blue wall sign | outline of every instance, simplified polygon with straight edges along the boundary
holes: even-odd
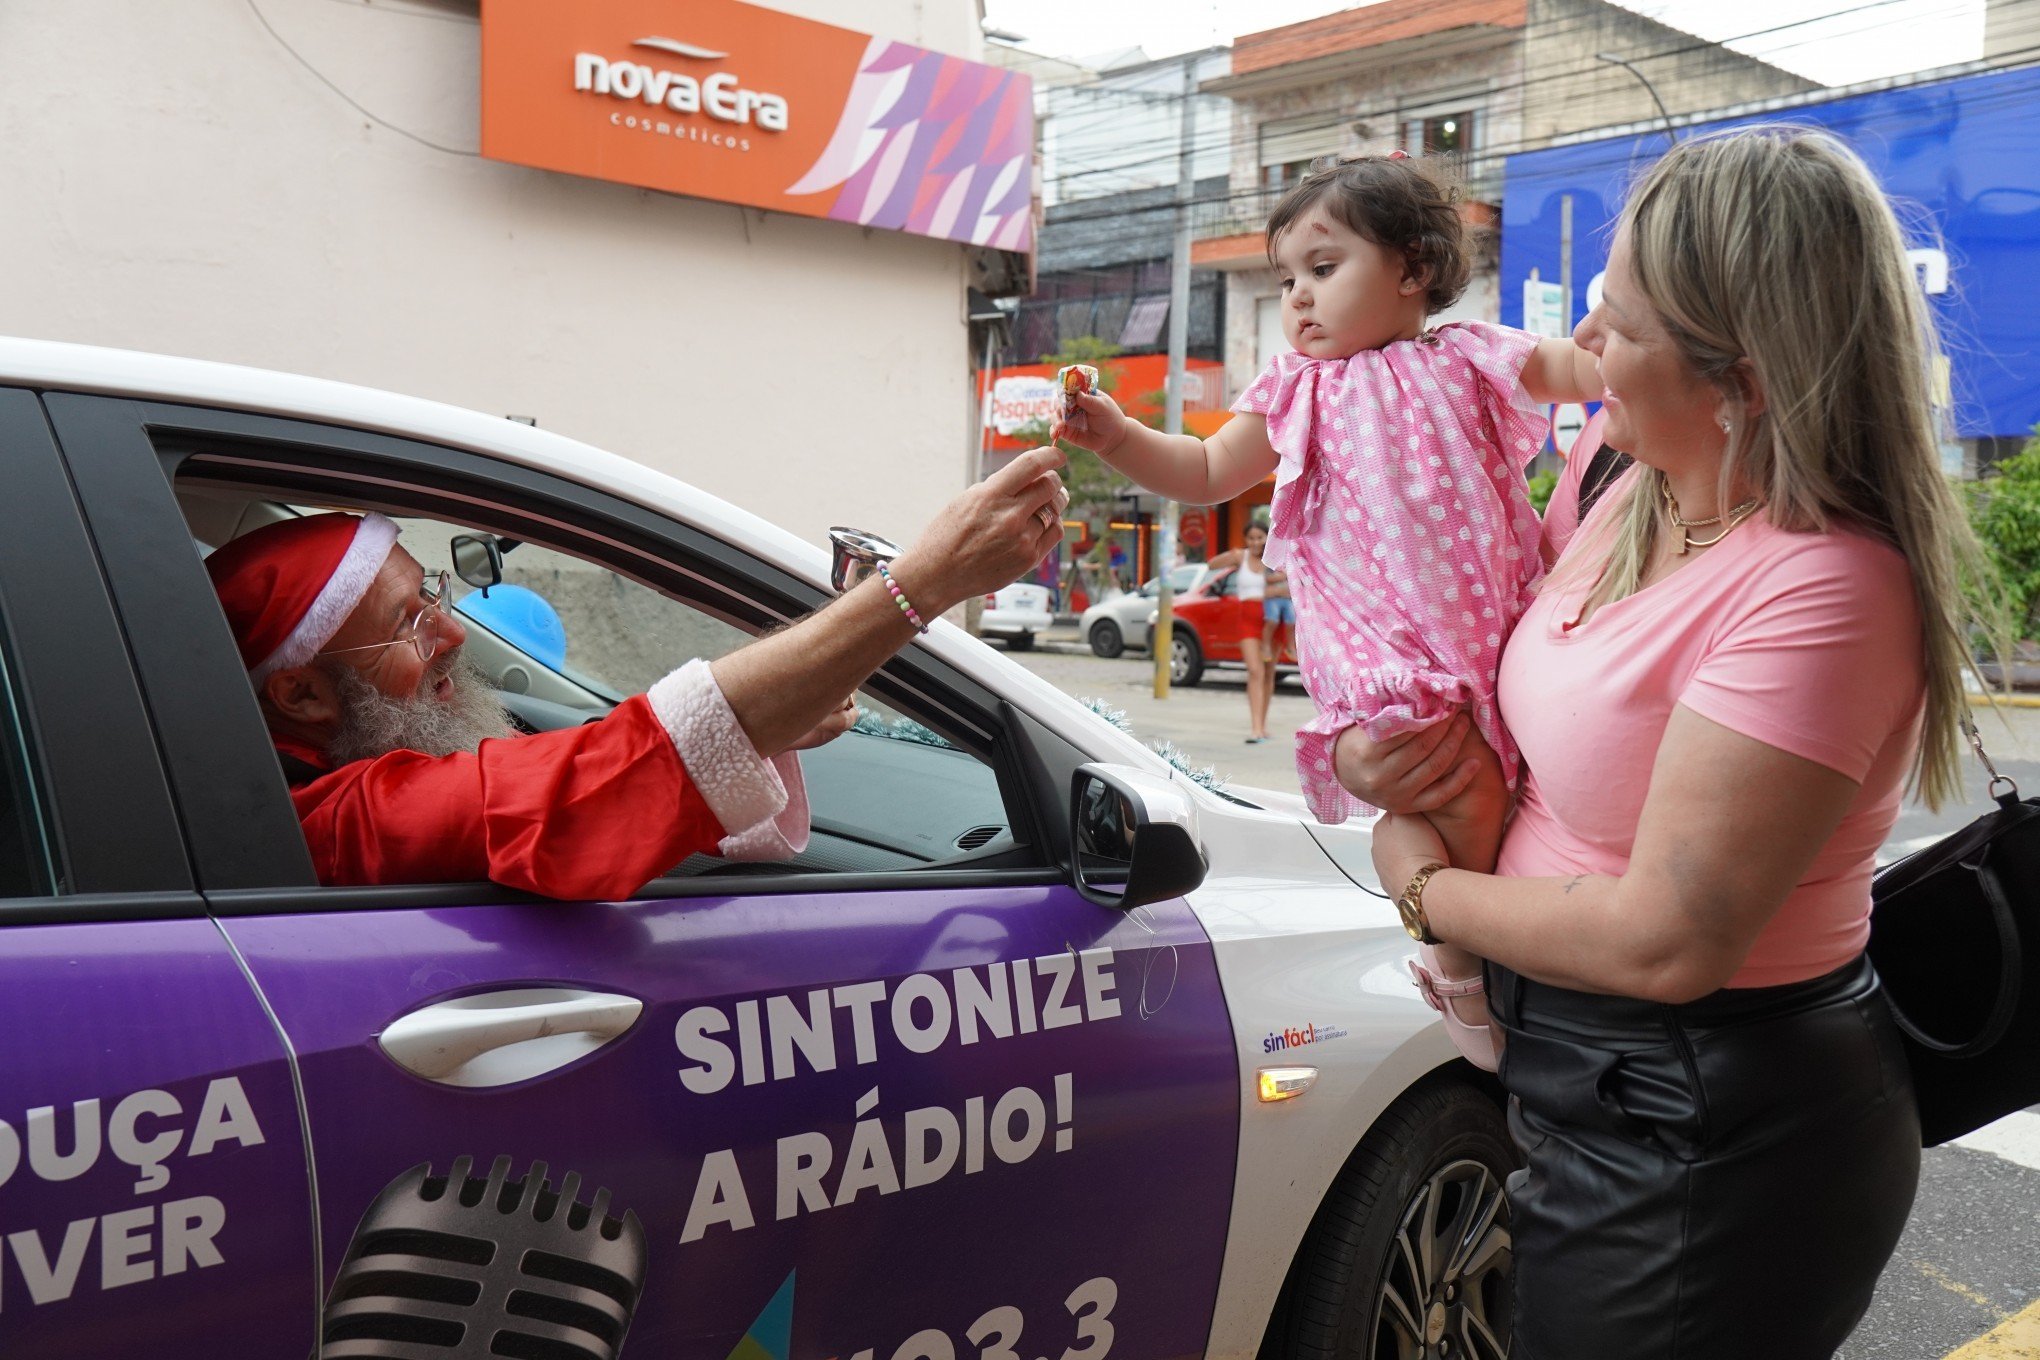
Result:
[[[1950,369],[1959,436],[2024,436],[2040,423],[2040,150],[2040,69],[2023,69],[1880,91],[1682,129],[1680,134],[1778,121],[1822,128],[1847,139],[1904,209],[1916,209],[1924,230],[1915,231],[1913,259],[1922,284],[1933,300]],[[1526,282],[1534,271],[1547,283],[1561,278],[1561,202],[1573,195],[1573,321],[1598,297],[1598,279],[1625,189],[1666,146],[1661,132],[1527,152],[1507,157],[1501,262],[1501,320],[1522,326]]]

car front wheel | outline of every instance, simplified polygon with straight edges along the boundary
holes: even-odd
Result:
[[[1188,687],[1195,687],[1202,678],[1204,666],[1201,648],[1194,634],[1178,626],[1172,630],[1170,654],[1170,676],[1172,684]]]
[[[1513,1328],[1513,1252],[1503,1182],[1517,1162],[1503,1115],[1491,1097],[1467,1083],[1443,1082],[1417,1090],[1384,1113],[1337,1178],[1297,1255],[1270,1333],[1273,1354],[1301,1360],[1460,1360],[1507,1360]]]
[[[1121,631],[1115,622],[1109,619],[1104,619],[1095,624],[1091,630],[1088,639],[1090,648],[1096,656],[1105,659],[1117,658],[1124,650],[1124,641]]]

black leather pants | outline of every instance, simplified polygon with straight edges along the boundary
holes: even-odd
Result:
[[[1820,978],[1776,988],[1725,990],[1679,1007],[1583,993],[1537,984],[1491,964],[1490,1003],[1507,1036],[1499,1074],[1511,1097],[1511,1130],[1528,1162],[1509,1182],[1517,1295],[1514,1360],[1827,1360],[1861,1318],[1913,1203],[1921,1152],[1918,1121],[1905,1060],[1867,959]]]

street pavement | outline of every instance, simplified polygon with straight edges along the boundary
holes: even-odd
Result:
[[[1836,1360],[2040,1360],[2040,1107],[1924,1155],[1919,1192],[1908,1228],[1878,1287],[1871,1310]],[[1153,664],[1140,652],[1109,661],[1096,658],[1067,630],[1044,635],[1034,651],[1014,657],[1068,694],[1101,699],[1124,712],[1142,739],[1173,741],[1193,764],[1212,768],[1238,785],[1297,792],[1291,734],[1312,712],[1310,701],[1294,679],[1279,686],[1271,707],[1268,743],[1246,746],[1247,714],[1242,673],[1209,670],[1199,687],[1174,689],[1167,701],[1153,698]],[[2028,794],[2040,794],[2040,707],[1976,710],[1976,724],[1998,769]],[[1965,824],[1989,807],[1981,769],[1969,762],[1962,804],[1935,812],[1908,804],[1881,856],[1894,859]],[[1793,1205],[1779,1204],[1774,1231],[1795,1232]]]

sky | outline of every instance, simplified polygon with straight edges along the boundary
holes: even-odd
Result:
[[[1632,0],[1623,7],[1770,62],[1827,85],[1847,84],[1975,59],[1981,55],[1984,0]],[[1026,48],[1058,56],[1083,57],[1138,45],[1153,58],[1230,42],[1234,36],[1354,7],[1337,0],[1034,0],[985,0],[986,27],[1018,35]]]

